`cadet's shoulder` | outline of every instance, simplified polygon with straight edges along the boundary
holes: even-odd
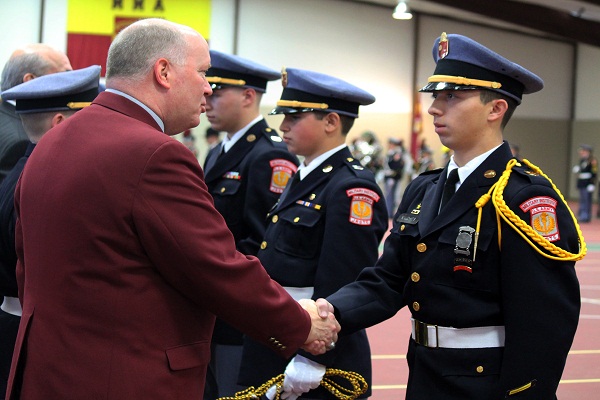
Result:
[[[362,179],[371,180],[375,183],[375,177],[373,173],[362,165],[359,160],[351,156],[343,158],[343,169],[348,176],[357,178]]]

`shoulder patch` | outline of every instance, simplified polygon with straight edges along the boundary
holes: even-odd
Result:
[[[375,191],[365,188],[353,188],[346,191],[348,197],[351,197],[349,216],[349,222],[358,225],[365,226],[369,226],[372,224],[373,214],[373,204],[379,201],[380,197]]]
[[[558,203],[557,200],[547,196],[540,196],[531,198],[521,204],[520,209],[524,212],[530,212],[530,225],[536,232],[551,242],[559,241],[560,235],[557,218],[556,207]]]
[[[271,180],[269,189],[271,192],[281,194],[290,178],[297,170],[297,166],[292,162],[288,160],[284,159],[274,159],[270,161],[270,165],[272,169]]]

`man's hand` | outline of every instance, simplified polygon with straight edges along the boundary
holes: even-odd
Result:
[[[337,333],[342,329],[333,314],[333,308],[330,304],[329,306],[323,305],[318,308],[314,300],[302,299],[298,303],[311,315],[311,330],[305,343],[303,349],[315,355],[323,354],[334,347],[337,340]]]

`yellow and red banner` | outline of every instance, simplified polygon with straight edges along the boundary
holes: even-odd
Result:
[[[196,30],[208,40],[210,28],[211,0],[68,0],[67,35],[67,54],[74,69],[83,68],[94,64],[102,66],[102,75],[105,75],[108,49],[113,39],[118,32],[130,24],[140,19],[149,18],[161,18],[189,26]]]

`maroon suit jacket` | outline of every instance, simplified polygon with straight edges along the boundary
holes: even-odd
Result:
[[[88,107],[47,133],[39,143],[28,161],[15,194],[16,210],[19,216],[16,231],[18,257],[17,276],[23,312],[9,380],[8,398],[36,399],[161,399],[201,399],[215,315],[289,358],[305,340],[310,328],[310,317],[268,275],[259,262],[236,251],[233,238],[220,214],[215,210],[198,162],[185,146],[162,132],[149,114],[136,104],[116,94],[104,92]]]

